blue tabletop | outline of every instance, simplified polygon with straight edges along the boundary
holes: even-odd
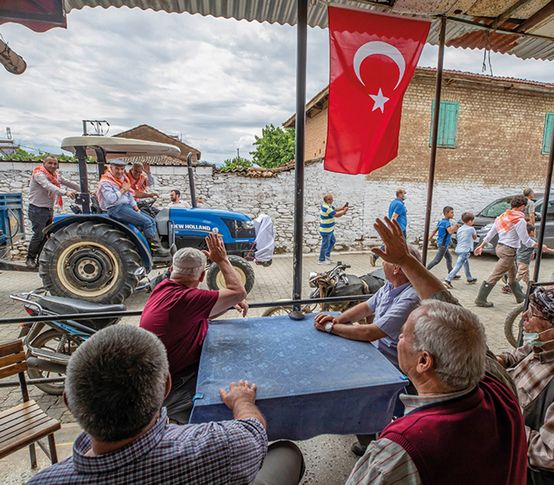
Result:
[[[314,330],[312,313],[301,321],[294,321],[285,316],[211,321],[202,351],[197,386],[197,396],[191,418],[191,422],[231,419],[231,413],[223,404],[219,395],[219,388],[228,386],[230,382],[246,379],[257,384],[257,403],[268,420],[270,439],[303,439],[325,433],[371,433],[379,431],[390,421],[397,395],[406,385],[406,378],[370,343],[352,341]]]

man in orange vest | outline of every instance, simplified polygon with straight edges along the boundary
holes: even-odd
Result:
[[[59,174],[58,169],[58,161],[56,157],[51,156],[47,156],[42,163],[33,170],[29,185],[29,200],[28,217],[31,222],[33,234],[29,244],[26,262],[26,266],[34,269],[37,265],[36,259],[45,238],[42,230],[53,221],[54,206],[61,208],[63,204],[62,197],[64,195],[74,198],[79,189],[79,185],[66,179]],[[63,185],[73,190],[66,190],[62,189]]]
[[[134,191],[128,178],[125,171],[126,162],[121,159],[114,159],[109,162],[109,167],[100,180],[97,191],[97,197],[101,209],[106,211],[110,217],[126,224],[133,224],[142,230],[155,254],[161,257],[168,257],[170,253],[168,249],[163,248],[159,237],[154,219],[140,211],[137,204]]]

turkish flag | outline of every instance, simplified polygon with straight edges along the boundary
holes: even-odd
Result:
[[[393,160],[397,154],[403,95],[413,75],[430,28],[430,22],[333,7],[328,7],[330,42],[330,75],[327,143],[324,168],[330,171],[351,174],[367,174]]]

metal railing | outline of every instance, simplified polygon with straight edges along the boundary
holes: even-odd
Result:
[[[44,315],[23,317],[16,317],[0,319],[0,325],[15,324],[30,324],[38,322],[77,320],[92,320],[108,318],[118,318],[140,316],[143,312],[135,310],[133,311],[108,312]],[[257,302],[249,304],[249,308],[259,308],[300,305],[313,304],[340,303],[354,301],[366,301],[370,295],[357,295],[336,297],[318,298],[317,299],[285,300],[266,302]],[[64,382],[66,377],[58,377],[54,378],[46,378],[26,379],[27,385],[34,385],[38,384]],[[19,381],[6,381],[0,383],[0,388],[17,387],[20,385]],[[96,329],[90,329],[91,333],[95,333]]]

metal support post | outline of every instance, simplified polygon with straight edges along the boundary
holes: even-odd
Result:
[[[292,300],[301,300],[302,284],[303,232],[304,198],[304,157],[305,135],[306,73],[307,49],[307,22],[308,0],[297,0],[297,50],[296,83],[295,154],[295,190],[294,213],[294,242],[293,265],[293,285]],[[292,312],[288,315],[293,319],[298,320],[304,318],[299,304],[294,304]]]
[[[187,163],[189,183],[191,200],[191,208],[197,208],[196,196],[194,174],[192,163],[192,154],[190,151],[187,156]]]
[[[551,134],[551,140],[549,158],[543,200],[539,233],[538,238],[538,245],[539,249],[537,252],[537,257],[534,269],[533,281],[537,282],[539,278],[541,262],[542,262],[542,248],[544,241],[546,222],[552,184],[552,180],[554,164],[554,128]]]
[[[86,151],[84,147],[78,146],[76,149],[76,155],[78,159],[79,170],[80,188],[80,193],[78,197],[78,201],[81,205],[84,214],[91,214],[90,203],[90,196],[88,188],[88,178],[86,158]]]
[[[428,183],[424,233],[422,257],[423,264],[426,265],[427,261],[428,243],[430,228],[435,171],[437,151],[438,131],[441,95],[443,72],[443,68],[446,26],[446,17],[442,16],[441,22],[437,68],[435,95],[433,114],[431,150]]]

